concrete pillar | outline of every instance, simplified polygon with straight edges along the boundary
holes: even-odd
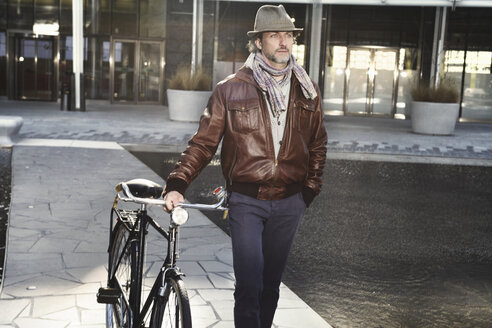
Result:
[[[312,21],[310,40],[310,48],[309,71],[309,75],[315,82],[319,84],[320,61],[321,47],[322,18],[322,9],[323,5],[320,3],[313,3],[312,6]]]
[[[84,51],[83,24],[83,0],[72,0],[72,31],[73,53],[73,68],[75,80],[75,89],[71,92],[75,91],[75,110],[85,110],[85,106],[80,106],[84,104],[83,97],[83,87],[81,84],[83,81],[83,55]]]

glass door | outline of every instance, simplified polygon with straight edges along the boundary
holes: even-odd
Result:
[[[112,45],[112,102],[119,102],[146,103],[160,103],[162,98],[163,65],[162,61],[164,49],[163,42],[144,41],[132,40],[113,40]]]
[[[369,77],[369,73],[372,63],[372,53],[370,49],[349,49],[348,60],[346,74],[347,84],[345,97],[346,109],[346,113],[357,114],[363,114],[367,113],[368,107],[369,94],[368,94],[370,82]]]
[[[160,100],[161,80],[162,82],[161,73],[161,43],[153,42],[140,42],[139,61],[139,93],[138,102],[151,102],[158,103]]]
[[[112,94],[113,96],[112,100],[116,102],[123,102],[127,101],[131,102],[135,102],[135,73],[136,45],[134,41],[121,41],[115,40],[113,44],[113,90]]]
[[[54,100],[55,81],[54,66],[54,40],[47,38],[15,37],[16,47],[15,66],[16,89],[16,99]]]
[[[396,84],[398,75],[397,56],[397,50],[393,49],[389,50],[378,49],[374,51],[373,60],[374,74],[373,78],[372,97],[370,113],[376,115],[384,115],[388,116],[393,115],[396,105],[395,92],[397,88]]]
[[[346,114],[379,115],[390,116],[394,115],[396,106],[396,97],[395,93],[398,74],[398,64],[397,49],[350,48],[348,52],[346,73],[345,110]]]

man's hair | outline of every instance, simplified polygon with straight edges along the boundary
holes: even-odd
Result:
[[[259,33],[255,34],[251,37],[250,38],[247,44],[247,47],[250,53],[255,53],[260,51],[260,50],[256,45],[255,40],[258,39],[262,40],[263,31]],[[294,36],[294,44],[296,44],[297,38],[298,37],[300,33],[296,32],[293,32]]]
[[[247,44],[247,47],[250,53],[255,53],[260,51],[260,50],[255,43],[256,39],[260,39],[261,42],[262,37],[262,33],[256,33],[250,38]]]

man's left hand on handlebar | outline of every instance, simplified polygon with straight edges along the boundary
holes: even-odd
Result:
[[[180,193],[176,191],[171,191],[165,195],[164,198],[165,203],[164,210],[169,213],[176,207],[180,204],[178,203],[183,203],[184,201],[184,196]]]

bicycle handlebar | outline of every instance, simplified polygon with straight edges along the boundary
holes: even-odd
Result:
[[[226,192],[223,187],[219,187],[215,189],[214,193],[218,200],[218,202],[214,204],[183,203],[179,203],[177,207],[186,208],[196,209],[201,210],[217,210],[226,211],[227,207],[222,206],[226,201]],[[120,196],[118,193],[118,198],[123,201],[128,202],[132,202],[140,204],[149,205],[156,205],[165,206],[165,202],[164,199],[143,198],[134,196],[125,182],[121,182],[120,185],[125,196]]]

